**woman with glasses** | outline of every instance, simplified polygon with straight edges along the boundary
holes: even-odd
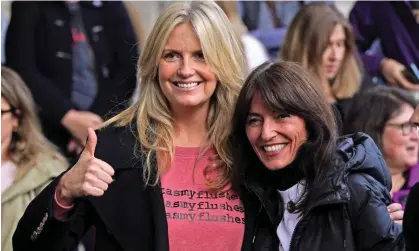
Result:
[[[2,224],[1,231],[1,250],[8,251],[12,251],[12,236],[19,220],[22,216],[27,206],[34,197],[53,179],[66,169],[67,164],[64,158],[60,155],[56,149],[43,135],[35,109],[35,105],[31,93],[17,73],[6,67],[2,66],[1,69],[1,212],[1,220]]]
[[[409,120],[413,113],[417,103],[413,97],[407,92],[396,87],[378,86],[367,91],[361,94],[357,97],[348,113],[344,126],[343,131],[347,134],[361,131],[366,133],[372,137],[380,149],[389,168],[392,176],[392,189],[391,193],[394,202],[400,203],[404,207],[410,189],[419,179],[418,153],[419,141],[418,126],[410,122]]]

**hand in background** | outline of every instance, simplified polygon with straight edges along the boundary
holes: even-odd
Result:
[[[77,139],[72,138],[68,143],[67,145],[67,149],[68,153],[76,153],[74,154],[79,155],[83,149],[83,145],[79,144]]]
[[[410,82],[406,79],[402,73],[402,72],[405,68],[405,66],[395,60],[386,58],[382,60],[381,65],[381,71],[383,75],[389,83],[393,85],[397,85],[397,84],[408,90],[414,90],[418,91],[419,89],[419,85],[416,85]]]
[[[95,129],[99,128],[102,125],[103,121],[101,117],[91,112],[86,111],[82,111],[70,110],[63,118],[61,122],[66,129],[70,132],[75,140],[77,140],[79,144],[83,144],[87,137],[87,130],[89,127]]]

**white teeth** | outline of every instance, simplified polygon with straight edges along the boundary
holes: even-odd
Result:
[[[188,83],[182,83],[176,82],[176,86],[183,88],[192,88],[197,86],[198,84],[198,82]]]
[[[280,150],[285,147],[286,144],[279,144],[277,145],[267,146],[263,147],[266,152],[269,152],[276,151]]]

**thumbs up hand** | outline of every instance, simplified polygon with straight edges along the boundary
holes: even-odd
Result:
[[[114,169],[107,163],[94,157],[97,141],[97,137],[95,132],[92,128],[88,128],[88,136],[85,148],[81,154],[77,163],[66,173],[62,177],[56,189],[56,194],[58,202],[65,206],[72,205],[75,199],[86,196],[102,196],[107,189],[109,184],[113,181],[112,177],[114,174]]]

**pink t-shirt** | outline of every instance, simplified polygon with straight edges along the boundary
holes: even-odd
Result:
[[[194,148],[176,147],[175,154],[172,164],[168,172],[163,175],[161,180],[162,190],[168,224],[169,243],[171,251],[197,250],[202,251],[240,251],[244,232],[244,209],[239,199],[237,194],[228,189],[221,191],[216,194],[209,192],[205,184],[204,169],[210,165],[209,157],[215,153],[213,149],[211,149],[202,154],[199,148]],[[214,174],[210,172],[209,175]]]

